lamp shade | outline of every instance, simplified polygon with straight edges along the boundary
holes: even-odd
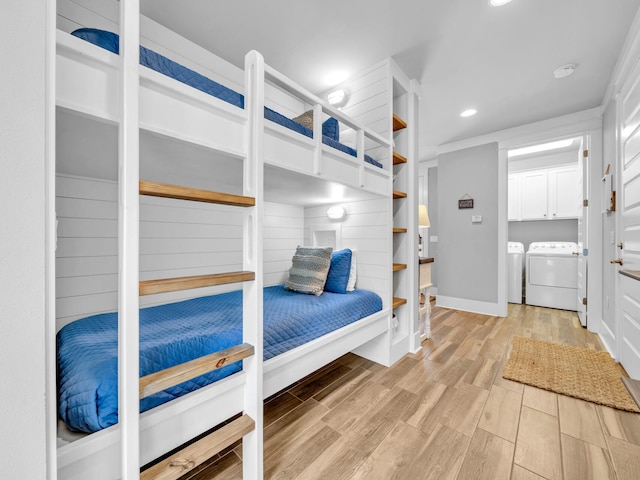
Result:
[[[418,216],[418,226],[421,227],[429,227],[430,223],[427,209],[426,205],[419,205]]]

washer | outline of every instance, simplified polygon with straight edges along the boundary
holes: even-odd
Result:
[[[525,257],[524,245],[519,242],[508,242],[508,303],[514,303],[521,304],[523,296],[523,286],[524,280],[523,276]]]
[[[532,242],[526,254],[526,304],[577,311],[577,244],[573,242]]]

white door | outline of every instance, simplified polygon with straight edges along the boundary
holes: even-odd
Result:
[[[640,64],[638,64],[623,87],[618,112],[619,157],[617,161],[619,176],[619,188],[617,206],[619,211],[618,224],[618,258],[608,260],[622,260],[623,264],[618,266],[620,271],[629,271],[640,270]],[[623,275],[618,274],[616,285],[617,306],[616,317],[616,332],[618,352],[618,360],[633,378],[640,379],[640,281]]]
[[[578,256],[577,281],[577,313],[582,326],[587,326],[587,258],[588,254],[587,235],[588,230],[587,217],[585,213],[584,200],[587,199],[588,185],[588,137],[584,136],[581,141],[581,145],[578,154],[578,168],[576,196],[574,201],[577,205],[578,233],[577,252],[574,253]]]

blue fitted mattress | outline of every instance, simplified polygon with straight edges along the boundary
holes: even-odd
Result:
[[[79,319],[61,329],[57,336],[59,414],[69,429],[90,433],[118,423],[118,336],[117,313],[113,312]],[[242,290],[140,309],[140,377],[144,376],[199,357],[242,343]],[[283,285],[264,288],[264,359],[266,360],[381,310],[383,303],[377,294],[364,290],[355,290],[346,294],[326,292],[319,296],[301,294],[284,289]],[[141,412],[181,396],[241,370],[241,362],[236,362],[141,400],[140,405]]]
[[[153,51],[141,46],[140,51],[140,64],[208,94],[216,97],[240,108],[244,108],[244,99],[243,95],[173,61]],[[90,28],[80,28],[71,34],[116,54],[119,54],[119,37],[114,33],[102,30]],[[265,107],[265,118],[308,137],[313,138],[313,130],[269,108]],[[323,135],[323,143],[353,156],[357,156],[356,150],[339,142],[337,138]],[[365,161],[382,169],[382,164],[366,154]]]

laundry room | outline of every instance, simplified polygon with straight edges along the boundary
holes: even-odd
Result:
[[[582,190],[582,169],[584,145],[585,140],[580,137],[550,141],[542,144],[524,146],[508,150],[508,302],[536,305],[576,311],[578,303],[578,262],[584,261],[580,235],[583,199]]]

